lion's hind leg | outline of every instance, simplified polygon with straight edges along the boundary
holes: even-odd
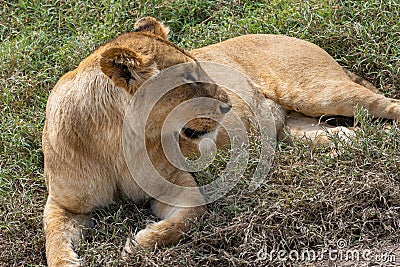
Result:
[[[330,80],[332,81],[317,82],[312,86],[314,86],[313,90],[302,90],[300,94],[291,96],[290,105],[298,108],[289,108],[288,109],[297,111],[308,116],[315,117],[326,115],[338,115],[350,117],[354,117],[354,109],[356,106],[364,108],[368,110],[369,114],[376,118],[394,119],[399,120],[400,118],[400,101],[395,99],[388,98],[380,94],[375,93],[365,87],[351,81],[340,81]]]
[[[72,244],[75,241],[79,240],[81,236],[81,226],[85,224],[89,221],[89,216],[84,214],[75,214],[68,211],[60,205],[49,196],[44,211],[44,224],[46,236],[46,252],[47,262],[49,266],[82,266],[82,263],[77,254],[73,251]]]
[[[362,107],[368,110],[369,113],[376,118],[380,118],[400,120],[400,100],[388,98],[380,94],[375,93],[363,86],[352,82],[353,83],[346,83],[338,84],[336,90],[337,94],[333,96],[324,113],[327,114],[333,115],[354,116],[354,106]]]
[[[366,88],[372,92],[378,94],[380,94],[380,91],[371,83],[362,77],[348,70],[344,70],[350,79],[354,82]]]
[[[287,134],[286,139],[292,142],[296,140],[310,141],[311,143],[318,144],[327,144],[332,143],[332,138],[338,138],[342,142],[350,142],[355,135],[354,131],[348,128],[340,126],[335,127],[321,121],[317,118],[312,118],[296,112],[290,112],[285,121],[286,132]]]

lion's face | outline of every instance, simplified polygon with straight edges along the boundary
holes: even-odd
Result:
[[[154,107],[148,120],[147,130],[149,135],[156,135],[161,132],[168,133],[172,132],[180,135],[180,137],[188,140],[197,141],[206,136],[211,137],[215,135],[219,125],[222,121],[225,115],[231,108],[231,104],[227,95],[223,89],[216,85],[208,83],[201,83],[195,82],[182,85],[175,88],[170,91],[161,98]]]
[[[196,141],[204,137],[211,137],[216,132],[226,113],[230,110],[232,105],[226,93],[219,86],[205,83],[194,83],[187,86],[197,94],[201,96],[195,96],[186,109],[185,114],[190,114],[193,116],[188,120],[187,120],[181,129],[180,134],[181,138],[187,138]],[[203,95],[198,93],[203,90]]]

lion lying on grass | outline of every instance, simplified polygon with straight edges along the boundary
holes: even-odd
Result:
[[[134,32],[124,34],[100,47],[80,63],[76,69],[64,75],[57,83],[48,100],[46,114],[46,121],[43,133],[43,149],[45,160],[45,176],[49,194],[44,213],[47,261],[49,266],[76,266],[82,264],[72,247],[72,242],[80,238],[80,228],[94,208],[110,204],[120,195],[138,202],[149,199],[153,212],[162,220],[138,232],[132,242],[127,242],[125,249],[127,253],[132,252],[135,245],[150,249],[159,246],[175,244],[190,227],[190,221],[205,213],[204,199],[199,190],[194,189],[189,196],[175,192],[171,196],[178,201],[194,203],[193,207],[171,206],[148,196],[133,179],[125,161],[121,140],[124,115],[130,100],[141,85],[159,71],[181,63],[201,61],[212,61],[232,67],[244,73],[253,81],[273,111],[277,135],[283,137],[283,124],[287,127],[289,134],[301,137],[305,136],[316,142],[327,142],[329,133],[352,134],[348,128],[326,126],[325,131],[316,125],[318,121],[314,117],[325,115],[353,116],[355,105],[364,106],[375,118],[400,119],[400,102],[378,94],[375,88],[355,75],[346,72],[324,51],[316,45],[290,37],[270,35],[248,35],[235,38],[213,45],[187,52],[166,40],[168,30],[153,18],[148,17],[137,21]],[[199,140],[206,136],[215,140],[218,146],[222,146],[229,140],[217,127],[232,106],[234,111],[245,116],[247,112],[238,98],[217,85],[196,82],[182,85],[169,92],[159,101],[149,116],[146,128],[146,149],[153,163],[166,180],[176,185],[196,188],[196,182],[190,174],[173,166],[163,154],[161,143],[161,128],[166,117],[177,105],[194,98],[210,98],[216,100],[210,104],[195,104],[191,107],[198,117],[185,124],[178,134],[184,153],[195,152]],[[166,195],[173,193],[166,188],[161,188]],[[189,75],[185,79],[194,80]],[[146,175],[146,166],[142,171]],[[153,184],[155,188],[161,185]]]

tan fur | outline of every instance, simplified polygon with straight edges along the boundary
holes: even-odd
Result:
[[[122,125],[125,111],[132,96],[143,82],[161,70],[174,65],[195,60],[206,60],[221,63],[238,69],[251,78],[258,86],[274,113],[277,130],[281,135],[287,111],[294,111],[309,116],[334,115],[353,116],[353,109],[356,104],[367,108],[372,115],[392,119],[400,119],[400,101],[386,98],[354,82],[330,56],[316,45],[290,37],[270,35],[250,35],[238,37],[221,43],[186,52],[166,40],[168,31],[153,18],[146,17],[135,24],[135,32],[125,34],[102,46],[81,62],[76,69],[64,75],[57,83],[49,98],[46,111],[46,121],[43,133],[43,149],[45,160],[45,175],[49,194],[44,213],[44,221],[46,236],[46,253],[49,266],[76,266],[81,264],[72,247],[72,241],[80,238],[80,225],[84,224],[88,214],[95,208],[111,204],[120,194],[137,202],[150,199],[153,212],[163,220],[138,232],[133,242],[127,242],[126,251],[132,251],[132,243],[148,248],[176,243],[182,234],[190,228],[190,221],[205,212],[204,205],[193,208],[179,208],[170,206],[151,199],[137,185],[130,175],[122,151]],[[172,166],[163,155],[159,132],[166,115],[179,103],[196,96],[212,97],[226,103],[231,100],[235,111],[246,116],[248,112],[239,98],[232,94],[228,96],[221,88],[206,84],[181,86],[165,96],[151,113],[146,131],[147,150],[154,165],[172,183],[184,186],[195,187],[196,183],[191,175]],[[205,119],[197,119],[187,124],[196,130],[215,130],[217,125]],[[288,116],[288,124],[293,128],[292,133],[300,136],[307,132],[305,125],[311,123],[306,119],[299,125],[290,121]],[[181,138],[182,150],[186,153],[197,151],[196,144],[189,138]],[[179,201],[188,199],[194,203],[203,203],[203,196],[198,192],[191,195],[174,195]],[[223,146],[229,139],[221,129],[217,138],[217,146]],[[219,119],[223,117],[216,106],[213,116]]]

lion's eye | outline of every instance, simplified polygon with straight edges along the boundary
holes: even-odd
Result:
[[[186,83],[190,83],[197,82],[198,80],[196,73],[192,73],[188,72],[189,73],[185,73],[183,76],[183,78]]]

